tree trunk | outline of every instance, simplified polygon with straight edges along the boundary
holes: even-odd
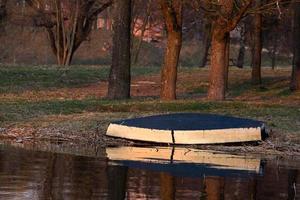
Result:
[[[238,23],[246,12],[252,1],[252,0],[245,1],[243,5],[239,10],[233,18],[232,14],[234,10],[235,0],[219,0],[220,9],[220,15],[213,20],[212,27],[212,32],[211,55],[211,64],[209,81],[208,100],[225,100],[225,90],[227,86],[228,71],[229,61],[229,37],[230,31],[234,30]],[[228,19],[229,20],[224,20],[224,16]]]
[[[69,26],[72,28],[67,29],[65,22],[65,18],[63,8],[60,1],[56,0],[55,2],[56,8],[56,21],[57,27],[56,25],[55,33],[51,28],[47,28],[48,34],[50,40],[51,46],[53,52],[56,56],[57,60],[57,64],[62,66],[66,66],[70,65],[75,51],[79,46],[79,45],[76,47],[75,43],[78,25],[79,9],[79,1],[76,1],[76,5],[74,8],[74,12],[75,14],[72,19]],[[83,38],[79,38],[82,40],[83,42]]]
[[[262,42],[262,16],[260,13],[256,13],[254,16],[254,25],[253,41],[254,45],[252,55],[252,84],[261,84],[261,62]],[[260,0],[256,0],[256,2],[257,6],[261,5],[261,4]]]
[[[167,46],[165,52],[164,59],[164,63],[162,67],[161,76],[161,92],[160,96],[162,100],[176,100],[176,89],[177,73],[177,69],[179,58],[182,42],[182,4],[181,0],[174,0],[171,6],[167,0],[161,0],[162,11],[164,16],[167,32]]]
[[[0,0],[0,36],[4,31],[4,23],[7,16],[7,9],[6,11],[7,0]]]
[[[205,23],[204,28],[204,34],[202,42],[203,50],[204,50],[202,54],[200,59],[200,63],[199,67],[202,68],[206,66],[208,58],[209,51],[211,43],[211,23]]]
[[[245,50],[245,25],[246,24],[242,23],[240,29],[241,27],[240,34],[240,42],[239,40],[240,45],[239,52],[237,60],[237,62],[236,66],[239,68],[243,68],[244,64]]]
[[[225,87],[224,85],[225,89],[225,95],[226,93],[227,88],[228,90],[228,85],[229,69],[230,53],[230,34],[229,32],[225,34],[226,43],[225,56],[225,70],[224,75]]]
[[[130,82],[131,78],[130,73],[130,44],[131,44],[130,40],[131,30],[130,32],[131,22],[131,0],[118,0],[114,2],[114,6],[113,19],[114,17],[113,26],[113,40],[112,61],[112,65],[110,70],[108,92],[108,98],[113,99],[125,99],[130,98]]]
[[[181,33],[175,32],[171,32],[173,33],[168,33],[167,40],[167,46],[164,61],[164,63],[161,74],[161,99],[164,100],[172,100],[176,99],[176,89],[177,73],[177,69],[180,51],[181,49],[181,40],[182,38]]]
[[[273,36],[273,46],[271,54],[271,64],[272,70],[274,70],[276,65],[277,52],[278,46],[278,31],[275,31],[274,35]]]
[[[299,91],[300,89],[300,38],[299,40],[300,32],[300,3],[296,2],[294,4],[294,20],[293,27],[294,31],[293,35],[294,39],[293,45],[294,43],[293,52],[293,64],[291,82],[290,89],[293,91]]]
[[[225,98],[225,71],[227,61],[226,56],[227,52],[226,54],[227,42],[226,33],[223,32],[222,27],[219,26],[215,24],[213,24],[212,36],[211,53],[211,66],[209,79],[210,83],[208,93],[208,99],[213,100],[224,100]]]
[[[272,70],[275,70],[276,64],[276,57],[277,45],[274,45],[274,49],[272,50],[271,61],[271,66]]]

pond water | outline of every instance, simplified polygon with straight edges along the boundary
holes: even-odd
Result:
[[[247,156],[248,157],[192,149],[178,148],[166,148],[121,147],[100,149],[95,157],[87,156],[79,156],[70,154],[35,151],[5,146],[1,146],[0,151],[0,199],[105,199],[223,199],[300,199],[300,168],[299,161],[280,158],[263,159]]]

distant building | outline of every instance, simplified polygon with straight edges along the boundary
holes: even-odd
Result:
[[[142,19],[136,19],[135,22],[133,30],[133,35],[136,37],[143,37],[143,41],[150,42],[157,42],[161,41],[163,37],[163,33],[164,25],[159,23],[155,24],[147,23],[146,27]],[[96,23],[96,27],[97,29],[101,29],[112,30],[112,19],[109,17],[107,12],[102,13],[104,14],[99,15],[99,16]],[[144,32],[143,30],[144,28]]]

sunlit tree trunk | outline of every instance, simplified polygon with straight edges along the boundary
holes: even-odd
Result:
[[[165,52],[164,61],[161,72],[161,92],[160,96],[162,100],[172,100],[176,99],[176,89],[177,73],[177,69],[179,58],[182,42],[182,0],[175,0],[171,3],[167,0],[160,0],[160,3],[165,21],[167,33],[167,46]]]
[[[294,31],[293,36],[294,37],[293,44],[294,44],[293,51],[294,55],[293,56],[293,64],[291,82],[290,89],[293,91],[299,91],[300,89],[300,38],[299,40],[300,32],[300,3],[296,2],[294,4],[294,19],[293,26]]]
[[[220,11],[221,15],[214,19],[212,23],[212,31],[211,54],[211,63],[209,81],[208,100],[225,100],[225,91],[227,87],[229,56],[229,36],[230,32],[235,28],[248,8],[252,1],[250,0],[246,1],[233,18],[232,15],[234,8],[234,0],[220,0],[219,2],[221,10]],[[224,16],[228,17],[228,19],[224,21]]]
[[[225,87],[226,81],[225,83],[226,74],[225,76],[226,70],[227,60],[226,55],[227,41],[226,34],[221,26],[218,26],[215,22],[213,25],[212,35],[211,54],[211,66],[209,80],[210,83],[209,88],[208,95],[208,99],[215,100],[224,100],[225,98]]]
[[[125,99],[130,98],[130,83],[131,79],[130,72],[130,65],[131,59],[130,55],[131,41],[130,36],[131,38],[131,0],[116,0],[114,4],[113,19],[113,40],[112,61],[112,65],[110,70],[108,92],[108,98],[113,99]]]
[[[262,42],[262,14],[258,13],[255,13],[253,21],[253,45],[254,45],[252,53],[252,83],[255,84],[261,84],[261,62]],[[262,5],[261,4],[260,0],[256,0],[256,5],[258,6]]]

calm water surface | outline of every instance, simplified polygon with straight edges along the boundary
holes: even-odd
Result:
[[[0,146],[0,199],[104,199],[206,199],[300,199],[300,171],[299,161],[278,159],[262,160],[258,158],[246,157],[179,148],[134,148],[130,147],[110,148],[100,150],[97,157],[76,156],[68,154],[32,151],[16,148]]]

